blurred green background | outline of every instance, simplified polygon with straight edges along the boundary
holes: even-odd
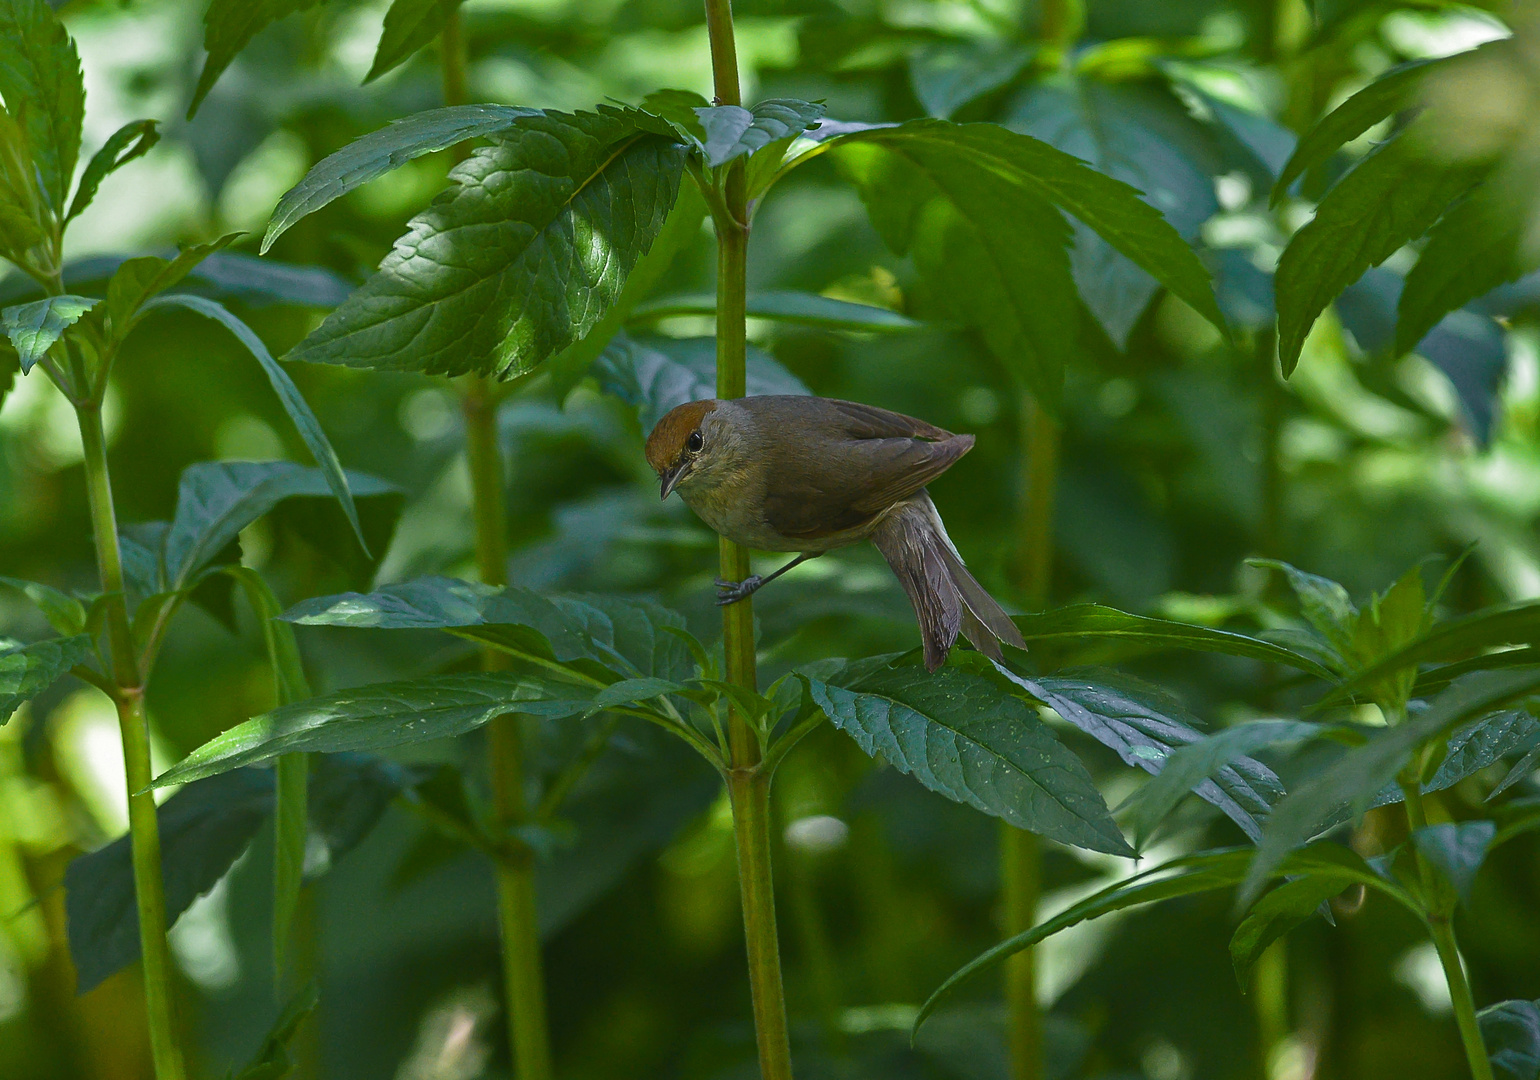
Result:
[[[1472,7],[1345,0],[1090,0],[1073,76],[1036,77],[1029,64],[1038,12],[1017,0],[746,0],[737,7],[746,96],[822,99],[836,120],[991,119],[1052,142],[1145,190],[1214,268],[1235,345],[1089,240],[1077,250],[1087,344],[1066,388],[1053,601],[1087,600],[1216,624],[1279,626],[1286,609],[1242,558],[1263,553],[1342,580],[1356,596],[1384,586],[1416,560],[1477,545],[1449,601],[1454,611],[1540,594],[1540,282],[1525,279],[1448,318],[1413,356],[1388,359],[1389,320],[1407,259],[1370,272],[1317,326],[1291,382],[1276,381],[1267,350],[1272,265],[1332,170],[1271,211],[1266,191],[1299,130],[1396,62],[1457,52],[1510,32],[1496,16]],[[1003,1079],[998,997],[987,979],[907,1047],[913,1008],[952,970],[997,939],[995,823],[878,766],[826,725],[784,765],[777,790],[779,906],[802,1076]],[[1282,1004],[1242,994],[1228,966],[1229,909],[1223,897],[1173,903],[1076,927],[1042,949],[1053,1076],[1162,1080],[1440,1078],[1460,1073],[1459,1049],[1434,955],[1410,920],[1375,902],[1309,923],[1289,940]],[[570,1079],[755,1076],[730,821],[711,772],[683,748],[626,728],[581,790],[564,844],[541,869],[547,968],[559,1074]],[[80,0],[57,6],[80,50],[87,83],[86,152],[131,118],[160,118],[164,141],[113,177],[69,235],[68,258],[137,254],[263,226],[278,197],[324,155],[394,118],[441,103],[434,49],[364,87],[387,3],[330,0],[266,29],[226,72],[193,122],[181,119],[201,63],[202,5],[181,0]],[[976,335],[953,327],[869,226],[856,193],[821,159],[779,185],[755,223],[749,287],[805,290],[894,308],[927,322],[912,333],[861,336],[750,321],[750,334],[816,393],[875,403],[979,436],[977,448],[932,489],[955,541],[981,579],[1008,603],[1016,594],[1023,398]],[[505,1076],[492,882],[486,865],[399,807],[316,887],[324,1075],[342,1080],[453,1080]],[[115,717],[102,695],[66,680],[0,730],[0,1078],[133,1080],[151,1075],[136,969],[79,998],[63,940],[62,867],[127,827]],[[562,399],[538,380],[503,408],[514,582],[541,588],[652,593],[714,638],[714,538],[675,501],[659,504],[633,411],[587,380]],[[206,459],[307,458],[261,372],[222,328],[190,315],[160,313],[126,347],[105,406],[120,521],[169,518],[182,468]],[[572,110],[669,86],[711,93],[705,27],[692,0],[467,0],[471,99]],[[293,367],[345,464],[400,485],[406,506],[377,578],[474,573],[458,396],[443,379]],[[264,838],[173,931],[196,1075],[214,1077],[251,1053],[277,1010],[269,938],[270,839]],[[34,372],[0,406],[0,572],[83,590],[96,580],[74,419],[64,399]],[[861,547],[805,566],[757,600],[769,677],[812,658],[906,648],[918,642],[906,600],[874,551]],[[271,682],[249,614],[237,635],[192,608],[175,627],[148,694],[161,766],[271,703]],[[365,277],[446,177],[444,154],[413,161],[300,222],[267,258],[317,268],[300,298],[322,306]],[[1482,879],[1460,929],[1479,1001],[1540,995],[1540,848],[1530,835]],[[1288,711],[1291,693],[1244,660],[1186,656],[1137,666],[1209,725]],[[317,690],[425,673],[446,661],[444,640],[299,629]],[[243,560],[267,573],[286,601],[366,584],[276,517],[243,534]],[[205,279],[280,355],[320,321],[324,307],[255,301]],[[1046,911],[1128,871],[1115,859],[1056,848],[1047,855]],[[712,239],[705,231],[659,285],[658,296],[711,291]],[[1232,825],[1193,809],[1150,854],[1240,840]],[[1135,783],[1107,750],[1079,740],[1114,806]],[[44,630],[31,608],[0,595],[0,632],[25,639]],[[478,761],[475,737],[418,751],[413,760]],[[632,330],[707,335],[709,319],[673,318]],[[1380,850],[1395,842],[1372,813],[1355,842]],[[551,732],[537,754],[559,761],[574,735]],[[219,259],[255,259],[250,236]]]

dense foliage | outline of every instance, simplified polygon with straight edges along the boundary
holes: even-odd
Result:
[[[1190,1078],[1540,1077],[1540,728],[1529,703],[1540,691],[1540,259],[1534,186],[1535,10],[1369,1],[753,0],[466,0],[0,1],[0,632],[0,1074],[9,1077],[711,1077]],[[673,405],[741,393],[819,394],[881,404],[979,438],[933,493],[968,564],[1013,611],[1028,648],[997,661],[963,648],[927,674],[904,593],[865,544],[812,562],[719,614],[711,579],[747,575],[747,555],[656,494],[640,441]]]

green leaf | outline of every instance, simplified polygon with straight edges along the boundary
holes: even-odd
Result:
[[[1002,693],[986,680],[949,667],[931,675],[916,667],[875,671],[848,689],[808,677],[809,693],[836,726],[850,735],[867,755],[877,755],[938,793],[1058,842],[1119,855],[1133,855],[1084,766],[1020,700]]]
[[[18,355],[22,373],[29,373],[31,369],[61,337],[66,329],[97,304],[98,300],[72,295],[62,295],[31,303],[9,307],[0,312],[0,321]]]
[[[451,12],[457,9],[460,0],[394,0],[385,15],[382,33],[371,68],[364,80],[367,84],[396,67],[438,37]]]
[[[1507,775],[1492,791],[1487,797],[1487,801],[1491,801],[1516,784],[1528,778],[1540,764],[1540,745],[1530,749],[1513,767]]]
[[[1307,334],[1324,308],[1365,272],[1426,232],[1446,209],[1479,178],[1480,170],[1472,166],[1444,167],[1425,153],[1409,130],[1377,147],[1330,189],[1318,205],[1314,218],[1294,235],[1281,256],[1274,279],[1277,299],[1280,364],[1286,378],[1294,372]]]
[[[583,629],[596,644],[611,669],[677,681],[686,680],[695,674],[694,653],[704,647],[687,631],[684,617],[652,600],[610,595],[583,594],[579,596],[558,598],[558,604],[569,618],[582,621]]]
[[[1145,840],[1187,794],[1236,759],[1281,742],[1295,742],[1312,738],[1320,733],[1320,725],[1288,720],[1261,720],[1237,725],[1176,749],[1169,754],[1155,777],[1138,790],[1118,809],[1129,811],[1127,825],[1134,833],[1136,847],[1142,847]]]
[[[1139,616],[1101,605],[1081,604],[1013,618],[1030,647],[1034,642],[1108,645],[1132,651],[1165,650],[1173,649],[1212,652],[1248,658],[1291,667],[1330,681],[1335,681],[1334,673],[1313,656],[1290,647],[1244,634],[1187,623]]]
[[[1495,1080],[1536,1080],[1540,1075],[1540,1001],[1508,1000],[1482,1009],[1477,1015],[1480,1031],[1492,1065]]]
[[[1526,712],[1515,710],[1500,713],[1461,727],[1451,734],[1446,753],[1435,774],[1423,787],[1428,792],[1444,790],[1477,773],[1512,753],[1524,752],[1540,746],[1540,724]]]
[[[910,84],[916,98],[931,117],[946,119],[963,106],[1012,82],[1031,59],[1033,52],[1016,46],[970,42],[943,42],[922,47],[910,55],[908,67]]]
[[[1271,568],[1283,572],[1299,603],[1302,614],[1341,654],[1351,655],[1353,651],[1353,629],[1358,619],[1358,609],[1343,586],[1330,579],[1302,571],[1287,563],[1277,560],[1252,558],[1247,560],[1248,565]]]
[[[364,184],[416,158],[476,138],[482,138],[507,130],[520,120],[541,115],[539,110],[506,106],[479,104],[446,107],[412,114],[360,138],[323,159],[280,199],[268,224],[260,250],[264,255],[281,234],[296,222]]]
[[[619,333],[594,363],[594,371],[603,390],[638,408],[638,417],[643,430],[648,431],[675,406],[716,396],[715,340],[707,337],[682,339],[658,337],[633,338]],[[762,350],[752,345],[747,347],[747,394],[809,394],[803,383]]]
[[[20,373],[19,360],[14,349],[0,343],[0,406],[2,406],[15,381],[16,376]],[[3,222],[0,222],[0,230],[3,230]]]
[[[551,718],[581,715],[591,706],[594,689],[509,673],[480,673],[431,677],[407,682],[376,684],[325,694],[255,717],[210,740],[154,780],[155,788],[185,783],[296,752],[375,751],[462,734],[505,714],[515,713]]]
[[[1096,682],[1075,678],[1026,679],[991,661],[994,669],[1037,701],[1052,708],[1064,720],[1114,750],[1125,764],[1157,774],[1174,748],[1202,740],[1202,733],[1168,714],[1177,711],[1175,703],[1162,700],[1158,690],[1110,675],[1101,675]],[[1282,785],[1271,769],[1250,757],[1238,756],[1192,788],[1193,792],[1225,813],[1253,840],[1258,839],[1271,806],[1283,795]]]
[[[42,641],[26,645],[9,644],[0,639],[0,726],[7,722],[21,704],[46,689],[75,665],[84,663],[94,654],[94,645],[90,636],[82,634],[77,636]]]
[[[1412,831],[1411,840],[1417,851],[1432,864],[1452,887],[1462,903],[1469,905],[1471,891],[1476,877],[1496,834],[1496,824],[1488,819],[1428,826]]]
[[[670,680],[647,677],[621,680],[606,687],[596,694],[585,715],[591,715],[609,709],[631,705],[642,704],[668,694],[678,693],[687,689],[686,685]]]
[[[1317,911],[1322,904],[1337,896],[1351,884],[1338,877],[1308,875],[1285,883],[1265,894],[1253,905],[1232,936],[1229,949],[1237,980],[1244,992],[1250,985],[1250,972],[1262,953],[1274,942],[1283,937]]]
[[[741,156],[751,155],[773,143],[791,139],[817,126],[825,111],[823,104],[794,99],[766,99],[749,108],[731,105],[698,107],[694,109],[703,137],[697,142],[708,166],[716,169]]]
[[[153,297],[178,283],[203,261],[240,237],[241,233],[230,233],[210,242],[187,247],[169,260],[152,255],[126,260],[113,272],[106,289],[106,313],[119,340],[127,333],[143,305]]]
[[[204,46],[207,56],[186,115],[190,121],[221,74],[257,33],[279,19],[314,6],[322,0],[212,0],[204,16]]]
[[[0,6],[0,98],[4,99],[8,113],[23,126],[42,193],[55,214],[63,214],[80,147],[85,97],[83,79],[76,47],[50,6],[42,0],[8,0]]]
[[[6,586],[23,594],[47,619],[54,629],[62,635],[69,636],[83,634],[86,626],[86,610],[79,600],[55,588],[42,584],[0,575],[0,586]]]
[[[1375,124],[1415,102],[1417,92],[1429,68],[1447,62],[1449,57],[1411,61],[1390,69],[1321,119],[1302,137],[1279,176],[1271,192],[1271,204],[1276,206],[1293,182],[1311,168],[1323,164],[1343,145],[1362,134]]]
[[[331,491],[344,511],[361,547],[367,552],[367,545],[347,479],[337,456],[314,414],[287,373],[271,355],[262,341],[247,325],[215,301],[187,294],[174,294],[158,298],[146,306],[178,306],[215,320],[231,331],[260,364],[303,441],[314,457]]]
[[[865,332],[891,332],[918,329],[925,324],[889,309],[830,298],[811,293],[788,290],[769,290],[747,294],[746,314],[750,317],[826,329]],[[716,302],[713,294],[696,294],[661,298],[638,306],[632,313],[631,320],[649,322],[682,315],[715,316]]]
[[[250,1063],[230,1080],[279,1080],[290,1075],[298,1063],[289,1049],[300,1028],[318,1006],[319,992],[316,982],[312,981],[296,993],[283,1008],[259,1050]]]
[[[416,218],[374,275],[291,353],[291,358],[369,368],[455,374],[475,371],[507,378],[526,373],[588,334],[621,294],[627,275],[653,242],[675,202],[684,165],[684,148],[649,127],[667,127],[645,114],[604,108],[600,113],[565,114],[550,112],[524,118],[451,171],[453,185]]]
[[[268,771],[247,769],[190,784],[157,808],[167,925],[172,925],[197,897],[209,891],[225,875],[273,810],[273,779]],[[97,850],[70,862],[64,880],[69,946],[77,972],[77,992],[84,994],[141,955],[130,838],[126,835]]]
[[[1295,848],[1347,819],[1360,817],[1381,790],[1396,779],[1417,748],[1469,720],[1500,709],[1540,689],[1540,668],[1474,674],[1454,683],[1414,718],[1373,735],[1361,746],[1349,750],[1329,766],[1297,787],[1274,807],[1242,891],[1243,902],[1255,897],[1270,872]]]
[[[129,162],[147,153],[160,139],[156,120],[138,120],[129,122],[117,130],[93,156],[83,172],[65,219],[66,223],[84,211],[94,198],[102,181],[109,175]]]

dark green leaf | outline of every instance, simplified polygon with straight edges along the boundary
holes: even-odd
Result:
[[[1450,737],[1446,754],[1435,774],[1423,787],[1428,792],[1443,790],[1484,769],[1511,753],[1527,751],[1540,745],[1540,725],[1528,713],[1521,711],[1506,711],[1457,729]]]
[[[0,314],[0,322],[17,353],[22,373],[28,373],[31,369],[61,337],[66,329],[97,304],[97,300],[71,295],[62,295],[31,303],[5,308]]]
[[[574,597],[559,597],[556,602],[569,617],[581,622],[585,631],[608,659],[607,663],[612,669],[682,682],[696,673],[692,650],[701,649],[700,644],[687,630],[682,616],[654,601],[610,595],[585,594]]]
[[[817,125],[825,111],[822,104],[793,99],[768,99],[748,108],[730,105],[698,107],[694,110],[704,137],[698,143],[709,167],[719,167],[739,157],[752,154],[773,143],[791,139]]]
[[[78,53],[62,24],[45,0],[9,0],[0,6],[0,94],[10,115],[23,125],[42,192],[55,214],[63,214],[79,151],[83,119],[85,94]]]
[[[1017,46],[967,42],[943,42],[922,47],[910,56],[908,67],[910,83],[916,98],[930,116],[947,120],[961,107],[1012,82],[1031,59],[1033,53]]]
[[[267,770],[244,769],[189,785],[157,808],[167,921],[170,926],[200,895],[210,890],[223,877],[273,810],[273,778]],[[96,851],[73,860],[66,870],[64,884],[70,950],[77,970],[77,991],[83,994],[140,956],[140,944],[130,840],[126,835]]]
[[[314,1011],[319,1001],[319,989],[313,981],[296,993],[284,1007],[252,1061],[230,1080],[279,1080],[290,1075],[297,1063],[289,1049],[300,1027]]]
[[[1453,888],[1462,903],[1468,904],[1475,879],[1496,834],[1496,825],[1492,821],[1480,820],[1427,826],[1413,831],[1411,838],[1415,847],[1441,874]]]
[[[0,576],[0,586],[6,586],[23,594],[45,617],[57,632],[66,636],[80,635],[86,629],[86,611],[80,601],[62,591],[46,585],[10,577]]]
[[[1339,652],[1349,655],[1353,652],[1353,630],[1358,618],[1358,609],[1343,586],[1330,579],[1302,571],[1283,561],[1267,559],[1247,559],[1249,565],[1273,568],[1283,572],[1299,603],[1302,614]]]
[[[1407,132],[1377,147],[1329,190],[1316,209],[1315,217],[1294,235],[1280,258],[1275,276],[1279,322],[1279,357],[1285,377],[1293,373],[1307,334],[1324,308],[1367,270],[1426,232],[1453,202],[1479,178],[1479,170],[1472,166],[1446,167],[1429,157]]]
[[[677,693],[686,689],[686,685],[670,680],[648,677],[621,680],[607,686],[596,694],[587,711],[588,715],[614,708],[644,703],[668,694]]]
[[[456,374],[474,371],[506,378],[525,373],[586,335],[621,294],[628,273],[654,241],[675,201],[684,165],[684,148],[649,129],[659,121],[640,113],[606,109],[597,114],[545,113],[526,117],[450,172],[453,185],[413,220],[377,273],[292,352],[291,358],[370,368]]]
[[[314,835],[324,843],[327,856],[325,868],[312,868],[311,876],[316,876],[340,860],[366,837],[382,817],[394,798],[410,786],[412,776],[400,766],[367,755],[347,754],[324,754],[310,759],[307,801],[310,825]]]
[[[66,218],[66,222],[78,216],[93,200],[102,181],[122,166],[148,152],[160,139],[156,120],[138,120],[129,122],[115,132],[93,156],[83,172]]]
[[[190,120],[221,74],[256,34],[278,19],[314,6],[322,0],[212,0],[204,16],[204,47],[208,54],[188,108],[187,116]]]
[[[1540,1076],[1540,1001],[1509,1000],[1482,1009],[1477,1015],[1482,1037],[1493,1068],[1494,1080],[1537,1080]]]
[[[449,16],[458,6],[460,0],[394,0],[385,16],[382,33],[372,65],[364,81],[367,84],[399,65],[438,36]]]
[[[1322,904],[1337,896],[1350,884],[1339,877],[1307,875],[1285,883],[1262,896],[1250,909],[1232,936],[1229,949],[1236,976],[1243,991],[1249,987],[1251,969],[1266,949],[1316,912]]]
[[[237,239],[241,234],[231,233],[210,242],[187,247],[170,260],[153,255],[126,260],[113,272],[106,289],[106,313],[119,340],[125,335],[143,305],[153,297],[178,283],[202,262]]]
[[[888,332],[918,329],[923,323],[885,308],[828,298],[817,294],[785,290],[749,292],[745,311],[750,318],[759,318],[827,329],[869,332]],[[638,306],[630,316],[636,321],[650,321],[682,315],[714,316],[716,312],[715,296],[707,294],[661,298]]]
[[[876,671],[849,689],[809,678],[811,696],[836,726],[848,733],[867,754],[881,757],[934,791],[1058,842],[1119,855],[1133,855],[1083,764],[1017,699],[1002,693],[988,681],[953,668],[930,675],[917,667]]]
[[[303,441],[314,457],[331,491],[344,511],[361,547],[367,552],[367,545],[347,479],[337,456],[314,414],[287,373],[271,355],[262,341],[248,326],[215,301],[191,295],[176,294],[162,297],[151,302],[151,306],[181,306],[219,322],[232,332],[259,362]]]
[[[1540,765],[1540,745],[1530,749],[1513,767],[1510,771],[1488,796],[1488,801],[1494,799],[1513,786],[1528,778]]]
[[[308,754],[292,753],[279,756],[275,764],[276,798],[275,806],[274,893],[273,924],[275,971],[284,972],[303,881],[308,833]],[[279,624],[285,632],[292,633],[292,628]]]
[[[483,673],[432,677],[408,682],[377,684],[321,695],[245,721],[203,745],[155,779],[155,786],[162,787],[224,773],[241,766],[263,762],[285,753],[373,751],[462,734],[510,712],[556,719],[584,713],[592,703],[593,689],[508,673]]]
[[[684,339],[656,337],[633,338],[621,333],[614,338],[595,363],[594,371],[604,390],[637,407],[642,430],[649,432],[659,419],[677,405],[716,396],[715,339],[705,337]],[[747,394],[809,394],[803,383],[762,350],[747,346]]]
[[[0,726],[6,722],[20,705],[48,687],[77,664],[84,664],[93,654],[94,648],[91,637],[83,634],[72,637],[47,640],[25,645],[8,645],[0,639]]]
[[[539,110],[496,105],[481,104],[453,106],[420,112],[398,120],[347,145],[312,167],[301,181],[281,198],[274,210],[260,247],[263,254],[294,223],[369,181],[416,158],[476,138],[482,138],[507,130],[520,120],[541,115]]]

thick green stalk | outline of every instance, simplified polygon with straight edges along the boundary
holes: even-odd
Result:
[[[1059,452],[1059,426],[1030,393],[1022,393],[1021,408],[1025,473],[1020,504],[1017,557],[1014,576],[1027,607],[1035,611],[1046,607],[1050,592],[1053,552],[1052,525]],[[1004,973],[1007,1010],[1007,1030],[1012,1080],[1041,1080],[1044,1066],[1043,1021],[1036,994],[1035,949],[1028,948],[1007,960]],[[1041,842],[1036,835],[1004,823],[1000,824],[1001,868],[1005,930],[1007,936],[1021,933],[1035,925],[1041,890]]]
[[[153,779],[143,687],[125,600],[123,571],[98,393],[92,400],[77,406],[94,540],[102,589],[107,598],[105,608],[125,765],[129,807],[129,822],[145,995],[156,1080],[184,1080],[185,1066],[176,1036],[171,962],[167,940],[160,839],[154,798],[148,787]]]
[[[517,1080],[548,1080],[553,1074],[535,893],[533,856],[524,845],[515,843],[511,856],[496,863],[499,919],[510,1047]],[[507,583],[508,548],[503,467],[497,424],[498,395],[491,379],[470,375],[463,385],[462,400],[475,529],[475,553],[479,576],[485,584],[499,586]],[[487,746],[495,812],[500,826],[507,831],[527,818],[522,742],[518,716],[502,716],[487,725]],[[458,3],[447,14],[440,41],[443,92],[446,106],[467,102],[465,46]],[[506,664],[505,654],[488,648],[482,654],[482,668],[492,671]],[[468,155],[468,144],[462,144],[453,151],[460,160]]]
[[[1428,905],[1426,913],[1431,933],[1450,993],[1452,1007],[1473,1080],[1493,1080],[1493,1072],[1479,1027],[1473,995],[1462,964],[1452,923],[1452,904],[1444,902],[1441,897],[1450,887],[1418,851],[1416,860]],[[1414,831],[1428,826],[1418,777],[1403,781],[1404,804],[1410,829]]]
[[[788,1080],[792,1075],[787,1021],[777,933],[771,858],[770,770],[763,765],[759,734],[734,706],[728,715],[730,759],[727,780],[733,811],[749,973],[762,1080]],[[738,398],[746,393],[746,262],[748,240],[746,182],[741,159],[727,168],[721,205],[713,209],[718,249],[716,339],[717,397]],[[704,0],[713,67],[716,103],[742,104],[730,0]],[[723,607],[724,654],[727,680],[752,691],[758,689],[751,599]],[[719,541],[720,576],[738,582],[750,575],[748,551],[724,538]]]

